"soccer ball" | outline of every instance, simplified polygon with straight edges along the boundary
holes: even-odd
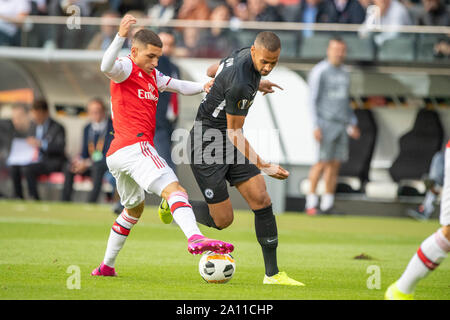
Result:
[[[229,281],[233,276],[236,269],[235,261],[233,257],[229,254],[220,254],[210,251],[204,253],[199,262],[199,272],[202,277],[206,282],[211,283],[225,283]]]

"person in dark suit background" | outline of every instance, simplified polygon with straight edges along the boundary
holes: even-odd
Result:
[[[166,160],[170,168],[175,172],[176,168],[171,156],[172,143],[171,136],[175,126],[178,115],[178,97],[176,93],[168,92],[161,92],[158,100],[156,116],[156,126],[154,140],[155,148],[161,157]],[[159,59],[158,66],[158,70],[164,74],[173,78],[180,79],[180,70],[170,59],[175,49],[175,38],[173,34],[166,32],[160,32],[159,35],[163,44],[163,56]]]
[[[36,99],[33,103],[30,112],[32,123],[30,127],[30,131],[26,142],[37,150],[37,160],[27,165],[19,166],[12,166],[10,171],[14,186],[14,197],[24,199],[21,180],[23,174],[26,179],[28,187],[28,192],[30,197],[35,200],[40,200],[37,187],[37,176],[61,170],[66,160],[65,153],[65,130],[63,126],[51,118],[49,114],[48,103],[43,99]]]
[[[28,135],[31,122],[28,109],[25,104],[18,103],[12,105],[11,110],[11,119],[0,119],[0,132],[3,132],[0,136],[0,183],[2,183],[3,176],[9,176],[8,171],[8,158],[10,154],[13,140],[17,138],[21,139],[25,139]],[[0,193],[0,198],[7,195]]]
[[[357,24],[361,24],[365,21],[366,14],[365,10],[358,0],[324,0],[324,10],[320,17],[320,22],[327,23]]]
[[[106,155],[113,137],[113,128],[111,119],[106,114],[106,107],[102,99],[98,98],[94,98],[87,103],[87,111],[90,122],[84,127],[83,134],[83,141],[81,153],[65,165],[64,172],[65,177],[63,190],[61,196],[61,201],[71,201],[73,190],[74,175],[78,175],[89,176],[92,178],[93,187],[88,196],[88,202],[92,203],[97,202],[102,186],[104,176],[108,169],[106,162]]]
[[[309,23],[313,24],[314,23],[318,23],[325,22],[322,20],[326,19],[326,5],[325,1],[321,0],[306,0],[301,2],[300,6],[297,7],[296,13],[292,16],[293,22]],[[302,37],[312,37],[314,33],[311,29],[304,29],[302,32]]]

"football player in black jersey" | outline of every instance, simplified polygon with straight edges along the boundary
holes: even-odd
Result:
[[[261,171],[276,179],[284,180],[289,176],[289,172],[280,166],[265,161],[256,153],[243,134],[243,124],[258,90],[264,94],[274,92],[274,88],[282,88],[268,80],[261,80],[261,76],[267,76],[277,64],[281,49],[281,44],[277,34],[265,31],[258,34],[251,48],[243,48],[208,68],[207,74],[215,79],[210,91],[201,103],[190,136],[191,166],[193,173],[206,201],[191,201],[197,222],[221,230],[231,225],[234,217],[226,181],[237,188],[255,214],[255,228],[257,239],[262,248],[265,266],[264,284],[303,285],[287,276],[285,272],[279,272],[277,261],[278,231],[270,197]],[[160,207],[164,208],[166,204],[162,203]]]

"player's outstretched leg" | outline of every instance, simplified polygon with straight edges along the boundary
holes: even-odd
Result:
[[[116,258],[118,254],[124,245],[127,238],[133,226],[137,223],[139,219],[130,215],[127,209],[124,209],[120,215],[116,219],[111,229],[103,262],[96,268],[92,271],[91,275],[96,276],[117,276],[117,274],[114,267]],[[136,207],[137,208],[129,209],[140,213],[138,214],[142,213],[144,206],[143,202]]]
[[[188,200],[188,195],[183,191],[178,190],[173,192],[173,186],[163,193],[163,196],[166,195],[168,205],[174,220],[184,233],[188,239],[188,251],[192,254],[200,254],[206,251],[211,251],[222,254],[230,253],[234,250],[234,246],[230,243],[218,240],[206,238],[199,229],[191,206]]]
[[[435,233],[423,241],[416,253],[412,258],[404,272],[398,281],[390,285],[385,293],[385,300],[412,300],[413,298],[415,288],[421,279],[425,278],[430,272],[437,268],[450,250],[450,240],[446,238],[443,232],[443,227]]]

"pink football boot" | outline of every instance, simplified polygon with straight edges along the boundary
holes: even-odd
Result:
[[[99,267],[94,269],[91,274],[93,276],[117,276],[117,274],[115,271],[115,269],[110,267],[106,265],[102,262],[100,266]]]
[[[216,253],[223,254],[231,253],[234,249],[234,246],[230,243],[224,242],[219,240],[211,239],[207,238],[202,235],[195,234],[188,239],[188,249],[189,253],[194,254],[200,254],[206,251],[212,251]]]

